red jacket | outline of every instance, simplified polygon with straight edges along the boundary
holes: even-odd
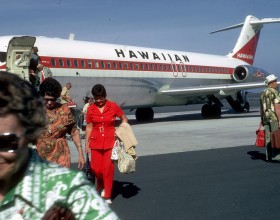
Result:
[[[94,104],[90,105],[88,108],[86,120],[87,123],[92,123],[92,130],[90,138],[90,142],[89,145],[91,149],[109,149],[113,148],[115,140],[115,125],[116,117],[120,117],[124,114],[122,110],[116,103],[106,100],[106,103],[102,113],[100,111],[96,105]]]

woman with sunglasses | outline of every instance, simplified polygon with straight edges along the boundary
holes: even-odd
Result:
[[[40,158],[36,152],[29,146],[36,141],[45,128],[47,123],[44,111],[45,111],[41,97],[30,83],[13,74],[5,72],[0,72],[0,219],[21,219],[25,220],[36,219],[48,220],[57,219],[74,219],[78,220],[99,219],[117,219],[117,216],[109,208],[100,197],[81,171],[74,171],[49,162]],[[49,99],[54,96],[44,96]]]
[[[70,150],[66,138],[66,133],[70,134],[73,140],[78,152],[78,168],[81,169],[84,167],[85,162],[80,135],[75,122],[74,117],[67,105],[58,103],[57,100],[60,96],[62,90],[62,86],[58,81],[53,78],[47,78],[41,83],[40,88],[40,92],[44,100],[45,106],[45,113],[48,120],[48,124],[47,128],[43,134],[39,138],[37,144],[37,149],[38,153],[43,159],[60,164],[62,166],[66,167],[70,167],[71,160],[70,155]]]
[[[96,177],[97,186],[97,190],[106,201],[108,204],[112,204],[111,197],[113,184],[114,170],[114,163],[111,159],[112,151],[115,141],[115,125],[116,117],[120,118],[124,122],[129,122],[126,116],[122,110],[117,104],[106,99],[107,94],[104,85],[98,84],[92,87],[92,94],[95,102],[88,107],[86,120],[87,124],[86,129],[86,153],[91,153],[91,167],[93,170]]]

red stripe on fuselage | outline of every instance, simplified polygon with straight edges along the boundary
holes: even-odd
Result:
[[[84,69],[107,70],[111,70],[134,71],[139,71],[162,72],[168,72],[172,73],[175,72],[198,73],[221,74],[232,74],[234,69],[227,67],[211,66],[207,66],[184,64],[161,63],[149,62],[122,61],[114,60],[103,60],[80,58],[51,57],[41,56],[41,61],[43,65],[49,68],[54,68],[77,69]]]

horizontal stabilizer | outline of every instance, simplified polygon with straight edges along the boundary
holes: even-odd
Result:
[[[278,23],[280,22],[280,18],[263,18],[265,19],[255,20],[251,20],[249,23],[252,25],[261,24]],[[231,26],[225,28],[210,32],[210,34],[216,33],[219,32],[228,30],[238,28],[243,26],[244,24],[245,23],[241,23],[239,24],[238,24]]]

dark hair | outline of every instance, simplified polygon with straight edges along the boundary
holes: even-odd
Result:
[[[31,84],[18,76],[14,74],[2,71],[0,71],[0,115],[4,116],[8,114],[13,114],[17,116],[21,125],[26,128],[26,137],[29,142],[34,142],[39,136],[42,132],[46,125],[46,121],[43,102],[42,103],[42,99]]]
[[[87,96],[86,96],[82,99],[86,102],[87,102],[91,99]]]
[[[32,48],[36,54],[38,51],[38,47],[35,46],[33,47]]]
[[[93,86],[92,91],[91,91],[93,96],[95,97],[100,96],[106,98],[107,95],[106,90],[104,86],[100,84],[97,84]]]
[[[50,77],[48,77],[42,82],[39,88],[41,96],[44,97],[46,95],[51,96],[55,98],[61,97],[60,96],[62,91],[62,87],[60,83],[55,79]]]

